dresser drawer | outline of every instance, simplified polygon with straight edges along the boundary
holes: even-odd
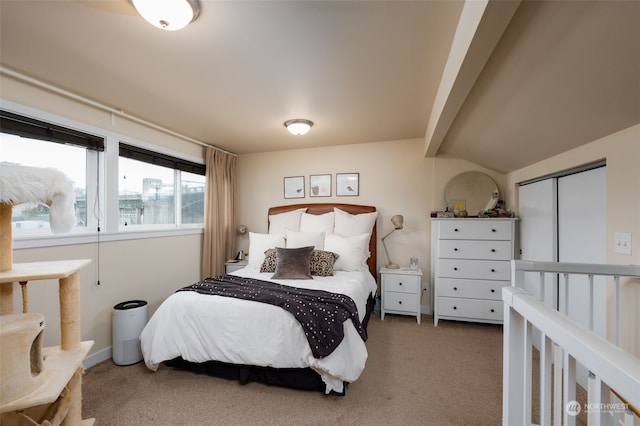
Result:
[[[459,279],[439,278],[436,283],[436,296],[467,298],[476,299],[501,300],[502,288],[511,284],[506,281],[472,280]]]
[[[440,239],[460,239],[483,240],[505,240],[510,241],[512,238],[512,221],[490,220],[475,220],[455,219],[457,220],[443,221],[440,223],[439,236]]]
[[[512,245],[510,241],[464,240],[440,240],[438,250],[439,258],[469,259],[500,260],[510,260],[513,256]]]
[[[438,315],[444,317],[455,317],[480,320],[503,321],[503,301],[468,299],[440,297],[438,299]]]
[[[383,291],[418,294],[420,287],[420,276],[412,275],[388,274],[383,275]]]
[[[451,278],[456,278],[496,280],[501,280],[510,281],[511,271],[510,261],[471,260],[455,259],[439,259],[438,277]]]
[[[385,291],[383,295],[383,309],[390,311],[403,311],[410,312],[414,313],[418,311],[418,295],[415,293],[411,294],[405,293],[400,293]]]

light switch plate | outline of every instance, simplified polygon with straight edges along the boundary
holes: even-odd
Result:
[[[614,251],[617,253],[627,255],[632,255],[632,233],[614,232]]]

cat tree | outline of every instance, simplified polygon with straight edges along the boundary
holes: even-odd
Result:
[[[73,184],[65,175],[56,170],[0,163],[0,415],[0,424],[5,425],[93,425],[94,419],[82,420],[81,407],[81,377],[83,373],[82,362],[93,345],[93,341],[81,342],[80,325],[80,300],[79,271],[91,263],[90,259],[25,263],[13,264],[12,235],[12,206],[25,203],[40,203],[50,206],[50,222],[53,233],[68,232],[75,224]],[[45,326],[44,315],[28,312],[27,282],[58,279],[59,288],[61,346],[42,348],[42,338]],[[14,283],[19,283],[22,291],[22,313],[14,313]]]

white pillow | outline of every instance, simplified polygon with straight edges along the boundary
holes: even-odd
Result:
[[[300,220],[302,213],[306,212],[306,207],[288,212],[273,215],[269,215],[269,234],[275,234],[286,235],[287,230],[300,231]]]
[[[334,212],[328,212],[328,213],[317,215],[306,213],[301,214],[300,232],[323,232],[328,235],[334,232]]]
[[[314,246],[318,250],[323,250],[324,246],[325,232],[301,232],[287,231],[286,236],[286,248],[297,248],[310,246]]]
[[[285,248],[285,242],[284,235],[276,234],[264,234],[249,232],[249,247],[248,266],[259,269],[264,261],[265,257],[264,252],[268,249],[278,247]]]
[[[366,213],[354,215],[334,207],[335,219],[334,233],[344,236],[353,236],[365,233],[371,234],[379,212]]]
[[[369,250],[368,250],[370,234],[365,234],[349,237],[344,237],[337,234],[330,234],[325,237],[325,241],[324,250],[333,252],[339,255],[338,259],[334,262],[334,270],[353,271],[363,270],[367,268],[366,262],[369,256]]]

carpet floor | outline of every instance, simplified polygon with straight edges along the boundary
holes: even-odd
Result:
[[[202,375],[161,366],[157,372],[150,372],[142,362],[131,366],[117,366],[109,360],[88,369],[83,378],[83,418],[96,418],[96,425],[401,425],[500,425],[502,392],[502,326],[495,325],[442,321],[434,328],[431,316],[423,316],[421,326],[412,317],[388,315],[383,322],[374,314],[369,324],[367,346],[369,353],[366,367],[360,378],[349,386],[346,396],[327,396],[320,392],[301,391],[253,383],[241,385],[234,381]]]

